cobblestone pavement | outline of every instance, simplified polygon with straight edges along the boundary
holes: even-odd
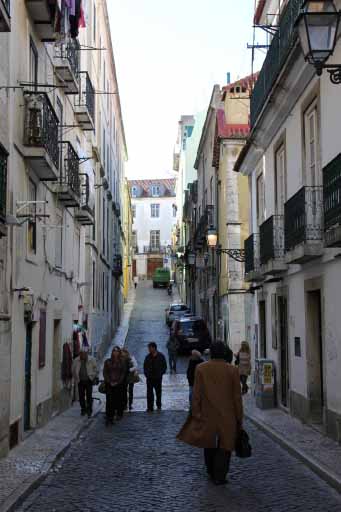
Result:
[[[136,411],[145,408],[145,388],[142,382],[136,389],[135,412],[126,414],[123,420],[110,427],[105,427],[103,414],[93,419],[90,427],[70,449],[62,460],[51,470],[43,483],[17,510],[21,512],[129,512],[159,512],[193,511],[218,512],[290,512],[334,512],[341,509],[341,496],[296,459],[292,457],[277,444],[250,423],[246,423],[254,451],[253,457],[245,461],[233,458],[228,486],[217,487],[206,478],[201,451],[176,441],[175,436],[186,417],[187,391],[184,375],[166,377],[164,390],[163,411],[150,414]],[[127,339],[127,347],[135,354],[141,369],[148,341],[155,339],[163,352],[167,338],[167,330],[164,324],[164,309],[169,301],[165,290],[152,290],[147,282],[139,287]],[[179,369],[184,372],[188,361],[183,357]]]

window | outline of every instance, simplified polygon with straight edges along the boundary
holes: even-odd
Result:
[[[28,236],[28,252],[35,255],[37,246],[36,239],[36,216],[35,218],[36,210],[36,205],[32,203],[29,207],[31,217],[29,218],[27,230]],[[29,178],[28,187],[28,201],[37,201],[37,188],[34,182]]]
[[[61,213],[59,216],[58,214],[56,219],[57,219],[55,231],[55,266],[59,268],[62,268],[63,260],[63,217]]]
[[[132,233],[132,247],[135,248],[137,247],[137,233],[138,232],[134,231]]]
[[[151,204],[151,217],[154,218],[159,218],[160,216],[160,205],[158,204]]]
[[[306,184],[310,186],[317,186],[321,184],[321,180],[318,167],[318,160],[317,156],[318,152],[318,133],[317,110],[316,103],[306,112],[304,121],[305,123],[305,150],[306,172]]]
[[[40,310],[39,334],[39,352],[38,356],[39,364],[39,368],[43,368],[46,364],[46,311],[44,310]]]
[[[80,270],[80,232],[79,230],[75,230],[75,249],[74,253],[75,263],[75,275],[77,279],[79,278]]]
[[[136,205],[132,205],[132,217],[135,218],[136,218]]]
[[[276,152],[275,159],[275,210],[277,215],[284,215],[284,204],[286,200],[286,176],[285,153],[285,149],[283,144]]]
[[[131,193],[132,197],[137,197],[137,187],[135,186],[134,185],[131,189]]]
[[[257,219],[258,225],[260,225],[264,222],[265,218],[265,202],[264,185],[264,181],[263,174],[261,174],[257,179]]]
[[[30,65],[29,72],[29,82],[33,84],[35,85],[31,87],[33,91],[37,89],[38,77],[38,52],[32,38],[30,38],[30,46],[29,67]]]
[[[158,249],[160,246],[160,231],[158,230],[154,230],[150,231],[150,245],[152,249]]]
[[[174,203],[172,206],[172,213],[173,217],[176,217],[177,213],[177,207]]]
[[[92,263],[92,301],[93,309],[95,309],[96,305],[96,264],[94,260]]]
[[[160,189],[159,185],[153,185],[152,188],[152,195],[153,197],[157,197],[160,196]]]

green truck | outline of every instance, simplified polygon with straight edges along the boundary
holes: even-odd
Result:
[[[153,275],[153,288],[162,287],[163,287],[167,288],[170,282],[170,278],[171,278],[170,274],[170,270],[167,268],[156,268]]]

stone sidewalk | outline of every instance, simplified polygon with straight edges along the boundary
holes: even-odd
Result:
[[[35,488],[44,480],[53,465],[57,465],[59,460],[70,446],[74,442],[81,437],[83,432],[95,421],[95,417],[101,412],[104,400],[104,396],[94,392],[94,411],[92,419],[81,417],[78,403],[76,403],[66,411],[52,419],[47,425],[32,432],[18,446],[11,450],[8,456],[0,461],[0,512],[14,511],[19,503]],[[135,302],[135,293],[132,289],[129,293],[127,302],[124,307],[121,325],[112,341],[112,345],[124,345],[128,331],[130,318]]]
[[[251,421],[293,455],[312,469],[317,474],[341,493],[341,445],[326,436],[316,428],[303,423],[289,414],[279,408],[267,410],[261,410],[256,407],[254,397],[248,395],[244,400],[244,406],[245,414]]]

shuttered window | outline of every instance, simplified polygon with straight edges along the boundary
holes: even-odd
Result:
[[[44,310],[40,310],[39,336],[39,368],[41,368],[45,367],[46,363],[46,311]]]

